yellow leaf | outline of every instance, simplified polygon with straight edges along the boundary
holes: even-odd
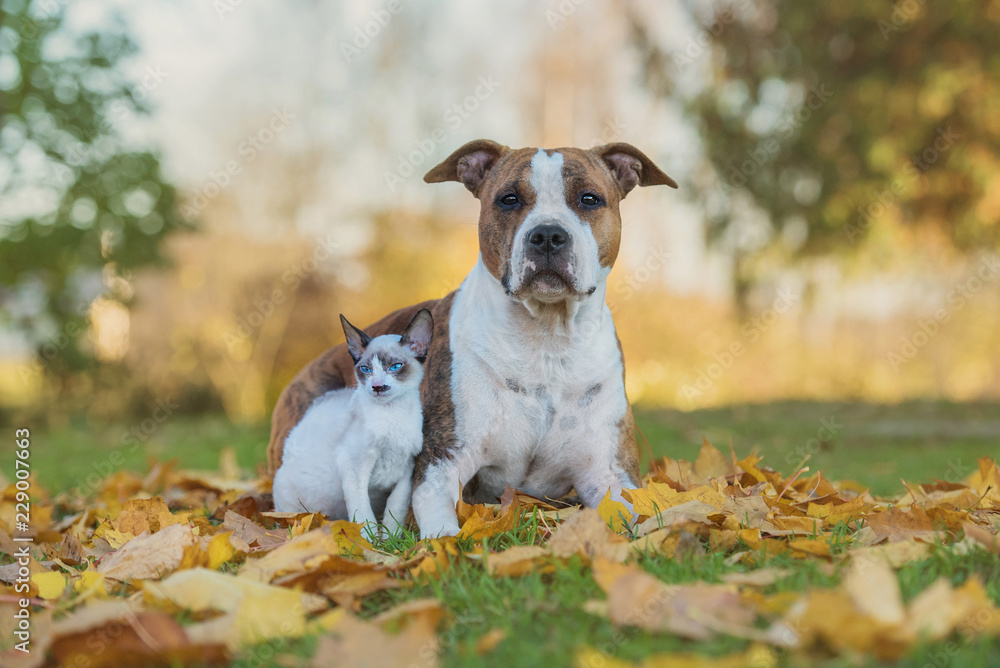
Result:
[[[208,568],[212,570],[216,570],[233,558],[235,551],[229,539],[233,532],[220,532],[215,534],[209,543],[208,550]]]
[[[109,544],[112,548],[117,549],[121,548],[127,543],[136,537],[134,534],[125,532],[120,532],[112,528],[107,528],[104,532],[103,537]]]
[[[610,488],[604,498],[599,504],[597,509],[603,520],[611,526],[612,530],[619,533],[628,529],[633,518],[626,506],[622,502],[611,499]]]
[[[694,474],[697,482],[707,482],[709,479],[724,476],[731,472],[731,468],[729,460],[716,448],[710,444],[706,438],[703,438],[703,443],[697,459],[694,464]]]
[[[106,596],[105,578],[104,574],[96,571],[84,571],[79,578],[74,584],[74,590],[81,595],[96,595],[100,597]]]
[[[45,573],[38,573],[31,576],[31,581],[38,587],[39,597],[48,600],[57,599],[61,597],[66,587],[66,580],[65,576],[57,572],[47,572]]]
[[[289,605],[283,596],[277,596],[270,592],[262,595],[251,594],[244,597],[236,612],[235,629],[240,641],[245,644],[254,644],[275,638],[299,637],[305,633],[305,610],[297,601]],[[294,594],[292,590],[284,590]]]

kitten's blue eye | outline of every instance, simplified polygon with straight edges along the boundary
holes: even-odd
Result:
[[[394,364],[390,366],[388,370],[391,372],[399,371],[403,366],[403,364],[401,363],[394,363]]]
[[[365,365],[363,365],[359,367],[363,374],[370,374],[371,372],[371,368]]]

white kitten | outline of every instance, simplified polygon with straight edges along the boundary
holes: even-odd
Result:
[[[427,354],[433,330],[433,321],[429,310],[421,309],[413,318],[402,335],[382,335],[373,339],[353,326],[341,315],[349,352],[355,361],[356,387],[333,390],[316,400],[287,437],[282,463],[273,480],[274,509],[279,512],[321,512],[330,518],[377,523],[376,513],[382,514],[384,525],[393,533],[405,522],[410,503],[414,459],[422,447],[422,412],[419,389],[423,373],[422,363]]]

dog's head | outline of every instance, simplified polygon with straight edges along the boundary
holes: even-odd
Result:
[[[511,149],[489,140],[478,140],[466,144],[425,175],[425,182],[459,181],[481,201],[479,227],[481,260],[512,298],[550,303],[592,295],[617,258],[621,232],[620,201],[636,186],[667,185],[676,188],[677,184],[638,149],[626,143],[609,144],[588,150],[576,148],[542,149]]]

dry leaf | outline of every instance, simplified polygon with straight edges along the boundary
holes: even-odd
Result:
[[[427,618],[420,618],[415,622],[407,625],[397,634],[386,632],[378,623],[362,621],[350,615],[345,615],[330,633],[320,638],[310,664],[311,668],[383,668],[389,666],[411,666],[415,668],[435,668],[438,664],[438,651],[439,643],[435,627]]]
[[[502,552],[490,554],[484,560],[488,572],[495,576],[520,576],[536,571],[541,567],[548,565],[552,569],[551,560],[546,560],[550,553],[548,549],[540,546],[530,545],[528,546],[514,546]]]
[[[196,544],[197,540],[189,526],[179,524],[170,526],[151,535],[144,534],[133,539],[115,552],[107,555],[100,561],[97,570],[109,578],[121,581],[158,579],[176,570],[182,562],[185,549]]]
[[[53,625],[51,651],[63,666],[87,666],[91,668],[140,668],[153,665],[193,664],[222,665],[228,661],[227,651],[221,644],[193,644],[183,628],[168,615],[161,612],[145,610],[139,606],[120,601],[104,601],[81,609]]]
[[[546,545],[555,557],[568,558],[576,554],[589,558],[600,557],[623,559],[622,545],[627,549],[625,539],[612,531],[596,509],[584,509],[560,525]]]
[[[632,514],[624,503],[611,498],[610,489],[599,504],[597,510],[600,515],[607,525],[609,525],[614,532],[620,533],[628,530],[631,525],[633,518]]]

